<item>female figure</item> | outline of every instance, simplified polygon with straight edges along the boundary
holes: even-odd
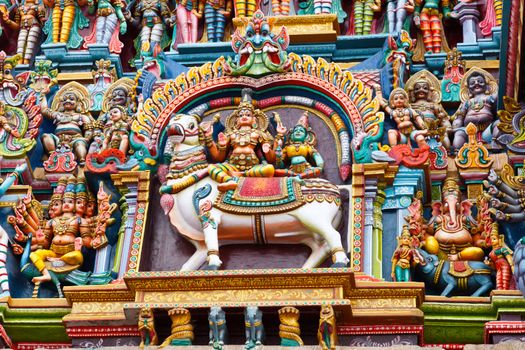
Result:
[[[276,151],[278,167],[284,167],[285,162],[290,164],[288,169],[278,169],[274,172],[276,176],[296,176],[302,178],[318,177],[321,173],[324,165],[324,161],[319,153],[315,148],[316,144],[316,136],[309,126],[308,117],[308,112],[305,112],[296,125],[288,134],[286,143],[281,152]],[[308,160],[315,164],[314,167]]]
[[[226,22],[226,18],[230,16],[232,9],[232,0],[207,0],[204,6],[204,15],[206,24],[207,32],[208,42],[219,42],[223,41]]]
[[[513,276],[514,268],[512,256],[513,256],[513,252],[508,248],[504,242],[504,235],[499,235],[498,225],[495,221],[492,226],[490,237],[490,242],[492,249],[489,255],[489,259],[484,260],[486,264],[496,268],[496,285],[498,290],[511,290],[516,289],[515,282]]]
[[[19,30],[19,33],[17,45],[17,52],[21,57],[21,64],[29,64],[35,53],[35,48],[38,42],[43,24],[45,20],[46,14],[45,7],[37,0],[26,0],[16,9],[14,21],[9,19],[9,13],[6,11],[1,11],[4,23],[12,29]]]
[[[130,123],[128,121],[127,115],[124,107],[118,105],[111,108],[109,112],[109,119],[104,128],[105,131],[104,140],[102,144],[102,150],[107,149],[119,149],[126,156],[129,146],[129,127]]]
[[[411,281],[411,277],[410,273],[411,265],[420,261],[412,244],[412,238],[408,226],[404,224],[403,229],[401,236],[397,238],[398,240],[398,245],[392,256],[392,268],[391,277],[393,281],[400,282],[406,282]]]
[[[440,10],[440,4],[441,6],[443,19],[447,18],[451,18],[453,14],[449,0],[416,0],[415,3],[414,22],[416,26],[420,28],[423,36],[423,41],[426,52],[435,53],[440,53],[442,50],[443,27]]]

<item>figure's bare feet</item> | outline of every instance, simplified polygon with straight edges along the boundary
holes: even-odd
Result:
[[[220,183],[217,187],[219,191],[223,192],[237,188],[238,183],[233,180],[231,180],[224,183]]]
[[[51,281],[51,277],[47,269],[44,269],[42,273],[42,276],[34,277],[32,280],[33,284],[40,283],[48,281]]]

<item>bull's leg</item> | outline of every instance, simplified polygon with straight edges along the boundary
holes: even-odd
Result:
[[[306,205],[289,214],[294,216],[309,230],[322,236],[326,241],[332,253],[333,267],[346,267],[349,261],[343,248],[339,232],[332,227],[332,220],[337,213],[338,208],[334,204],[328,203],[321,203],[318,205]]]
[[[304,244],[309,246],[312,251],[310,255],[302,267],[305,268],[313,268],[320,265],[324,261],[328,255],[330,251],[328,244],[324,241],[318,241],[313,237],[308,240],[303,242]]]
[[[210,270],[217,270],[223,264],[219,257],[218,229],[220,223],[221,215],[219,211],[212,209],[205,212],[201,212],[201,218],[207,251],[207,261],[208,263],[205,269]]]
[[[449,283],[446,287],[441,294],[441,296],[450,297],[452,293],[456,287],[456,284],[452,283]]]
[[[475,297],[484,295],[492,290],[494,286],[493,285],[490,275],[487,275],[479,276],[474,275],[474,278],[477,283],[479,283],[480,286],[471,296]]]
[[[191,242],[195,245],[196,249],[195,253],[185,262],[181,268],[181,271],[187,271],[196,270],[200,268],[206,261],[207,254],[207,250],[205,244],[202,242]]]

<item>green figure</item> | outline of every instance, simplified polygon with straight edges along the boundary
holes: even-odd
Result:
[[[374,12],[379,12],[381,9],[381,5],[380,0],[356,0],[354,4],[354,35],[366,35],[371,33],[371,29]]]

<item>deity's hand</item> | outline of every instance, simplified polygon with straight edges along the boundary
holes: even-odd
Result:
[[[412,1],[408,1],[404,6],[404,8],[407,12],[412,13],[414,10],[415,9],[414,4]]]
[[[452,261],[459,261],[459,257],[458,254],[449,254],[448,257],[449,260]]]
[[[22,254],[24,250],[22,246],[16,243],[12,243],[11,245],[13,250],[13,253],[16,255],[20,255]]]
[[[2,18],[4,22],[10,21],[9,20],[9,14],[7,12],[3,12],[2,10]]]
[[[491,265],[490,261],[486,256],[483,262],[485,262],[483,263],[490,266]]]
[[[287,131],[287,128],[282,124],[278,124],[276,128],[276,130],[279,136],[280,134],[283,138]]]
[[[230,11],[220,10],[219,9],[219,13],[226,17],[229,17],[230,15]]]
[[[120,34],[125,34],[127,30],[127,24],[126,22],[122,22],[120,25]]]
[[[212,137],[213,132],[213,128],[212,127],[213,123],[211,122],[203,122],[200,124],[200,128],[203,133],[205,137]]]
[[[271,150],[271,146],[267,143],[264,143],[262,146],[262,150],[264,154],[265,152],[265,154],[269,152]]]
[[[392,280],[393,281],[397,280],[395,278],[395,272],[391,272],[391,276]]]
[[[221,147],[226,147],[228,143],[228,140],[224,133],[222,133],[222,132],[218,134],[218,145]]]

